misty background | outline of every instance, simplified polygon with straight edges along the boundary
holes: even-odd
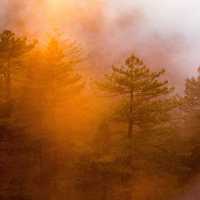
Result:
[[[173,83],[177,85],[178,89],[182,89],[182,85],[185,78],[194,74],[200,62],[199,58],[200,42],[197,40],[200,33],[199,21],[200,17],[198,0],[170,0],[166,1],[158,0],[123,0],[90,0],[86,1],[78,0],[73,1],[33,0],[26,1],[22,0],[1,0],[0,4],[0,26],[2,30],[6,28],[21,32],[21,31],[34,37],[46,37],[48,33],[57,30],[64,32],[69,37],[82,42],[83,45],[93,57],[92,64],[92,70],[97,71],[106,67],[99,65],[95,58],[100,58],[108,67],[131,52],[134,52],[141,57],[151,66],[155,68],[163,67],[168,69],[168,75]]]

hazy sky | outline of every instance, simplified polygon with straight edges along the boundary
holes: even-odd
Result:
[[[199,13],[200,5],[200,0],[111,0],[110,5],[117,13],[119,12],[124,13],[133,8],[138,8],[144,16],[144,20],[141,22],[145,32],[145,29],[148,35],[150,31],[158,34],[162,37],[166,38],[170,36],[177,35],[178,37],[182,37],[183,42],[186,46],[185,52],[189,57],[191,64],[188,68],[183,70],[190,71],[189,67],[190,68],[196,67],[192,65],[200,65],[200,55],[199,57],[200,49],[200,11]]]
[[[112,62],[132,51],[145,59],[151,65],[159,66],[168,68],[172,77],[175,74],[182,79],[193,74],[200,63],[200,42],[199,38],[200,34],[200,0],[72,0],[0,0],[0,25],[1,29],[8,28],[22,29],[26,32],[41,33],[47,32],[56,27],[67,33],[77,37],[88,45],[93,55],[102,56],[103,59]]]

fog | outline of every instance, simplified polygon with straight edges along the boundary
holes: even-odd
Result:
[[[3,150],[0,162],[5,173],[0,184],[0,199],[16,193],[20,198],[29,200],[36,199],[78,199],[93,200],[94,194],[97,200],[115,199],[131,199],[131,195],[135,200],[158,199],[174,199],[175,195],[188,199],[196,194],[199,178],[193,179],[199,172],[200,161],[199,148],[199,108],[200,102],[199,90],[200,74],[196,73],[200,62],[200,43],[199,39],[200,31],[200,14],[199,10],[200,4],[198,0],[40,0],[0,0],[0,128],[3,140]],[[193,76],[198,79],[187,79]],[[160,69],[165,68],[165,73]],[[14,169],[11,174],[9,169]],[[193,186],[188,187],[189,183]]]
[[[7,1],[1,1],[0,23],[2,28],[12,28],[19,31],[20,29],[29,34],[46,36],[50,32],[54,31],[55,29],[65,33],[68,37],[72,37],[84,43],[89,49],[90,53],[96,57],[101,56],[107,67],[121,57],[131,52],[134,52],[142,57],[151,65],[157,67],[164,67],[169,68],[169,77],[170,75],[170,69],[175,69],[178,73],[177,79],[176,83],[181,84],[181,80],[187,76],[191,76],[195,71],[199,63],[199,58],[198,54],[200,49],[200,42],[197,40],[200,33],[200,27],[198,23],[200,18],[199,8],[199,4],[198,0],[172,0],[168,1],[156,0],[134,0],[136,1],[127,0],[123,1],[119,0],[112,0],[106,1],[102,0],[90,1],[62,1],[44,0],[30,1],[13,0]],[[103,68],[103,66],[96,66],[97,70]]]

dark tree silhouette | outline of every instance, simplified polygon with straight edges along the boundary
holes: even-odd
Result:
[[[13,69],[19,66],[19,59],[24,55],[31,51],[34,47],[35,46],[35,42],[28,42],[27,38],[23,37],[19,37],[15,35],[16,34],[8,30],[4,30],[0,35],[0,71],[2,75],[4,83],[5,93],[5,100],[9,108],[10,106],[11,108],[12,93],[11,95],[12,85],[12,79]]]
[[[151,72],[149,68],[145,66],[142,60],[138,58],[133,55],[126,60],[125,64],[119,67],[113,67],[111,74],[107,75],[104,81],[99,84],[100,88],[105,91],[118,96],[121,96],[123,100],[123,105],[121,109],[120,108],[119,118],[125,121],[128,125],[128,136],[132,141],[133,130],[134,126],[138,126],[141,128],[148,124],[157,124],[162,121],[167,119],[168,112],[174,108],[174,104],[173,99],[168,96],[173,90],[173,88],[169,86],[168,82],[159,80],[160,77],[164,74],[164,70],[157,72]]]
[[[198,171],[200,164],[199,159],[200,161],[200,153],[199,155],[200,145],[199,133],[200,131],[200,67],[198,70],[198,75],[195,77],[189,78],[186,80],[185,89],[185,95],[183,99],[183,103],[182,105],[184,116],[184,120],[185,124],[184,128],[185,132],[189,137],[189,141],[192,148],[192,154],[189,161],[190,161],[191,168],[193,169],[193,174],[195,174],[197,170]]]

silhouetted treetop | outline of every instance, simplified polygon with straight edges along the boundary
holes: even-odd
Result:
[[[168,81],[162,81],[158,79],[159,77],[165,73],[165,69],[158,72],[153,72],[144,64],[142,60],[133,55],[129,57],[128,57],[123,65],[119,67],[113,66],[112,69],[112,73],[108,75],[105,76],[105,78],[104,82],[100,83],[99,86],[104,90],[114,94],[123,95],[125,94],[128,95],[132,93],[138,97],[142,97],[148,100],[159,96],[168,94],[172,92],[173,88],[168,86]]]
[[[26,37],[18,37],[12,32],[8,30],[4,30],[0,35],[0,57],[1,59],[14,58],[18,57],[26,53],[32,49],[35,46],[36,42],[37,41],[31,42],[30,43]]]

